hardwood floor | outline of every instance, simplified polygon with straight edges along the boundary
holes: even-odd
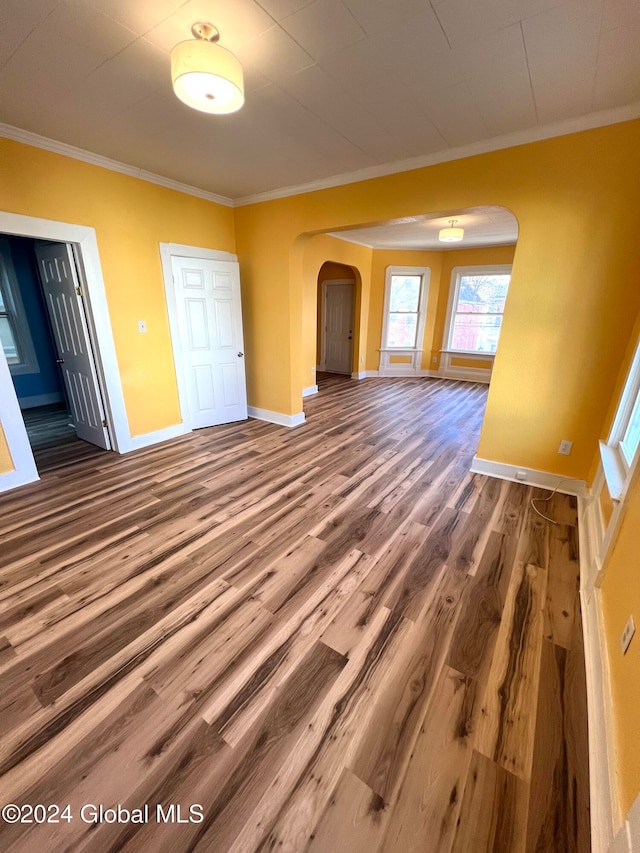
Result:
[[[94,457],[104,451],[84,441],[78,439],[65,404],[53,404],[24,410],[22,413],[29,439],[39,473],[50,471]]]
[[[547,524],[531,510],[531,488],[467,473],[478,439],[486,393],[484,386],[425,379],[351,381],[340,377],[320,377],[320,394],[305,401],[308,423],[292,431],[255,420],[201,431],[124,457],[101,452],[66,465],[59,460],[40,482],[0,497],[0,800],[4,803],[68,806],[69,822],[0,825],[2,851],[282,851],[322,853],[585,852],[590,850],[585,679],[579,603],[575,500],[558,494],[545,507],[560,524]],[[95,805],[111,810],[120,804],[120,822],[93,822]]]

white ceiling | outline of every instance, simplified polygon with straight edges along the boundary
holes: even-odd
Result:
[[[486,206],[457,212],[450,212],[445,215],[434,215],[414,216],[380,224],[369,224],[356,229],[348,229],[332,232],[331,236],[376,249],[425,250],[456,250],[489,246],[515,244],[518,236],[518,226],[516,218],[506,208]],[[455,220],[455,227],[462,227],[464,231],[463,241],[456,243],[440,243],[438,236],[440,229],[449,227],[451,219]]]
[[[232,199],[415,158],[446,153],[458,147],[640,102],[640,0],[301,0],[2,0],[0,8],[0,121]],[[168,53],[175,43],[189,37],[192,22],[207,19],[220,28],[222,44],[240,57],[246,76],[246,105],[237,114],[216,117],[194,112],[177,100],[171,90]]]

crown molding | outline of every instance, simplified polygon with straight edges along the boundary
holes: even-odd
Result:
[[[240,207],[284,198],[413,170],[504,149],[640,118],[640,101],[629,105],[601,111],[539,127],[526,129],[461,146],[393,163],[370,167],[302,184],[254,194],[234,199],[233,207]]]
[[[5,138],[65,156],[176,191],[229,207],[234,207],[234,202],[230,198],[195,187],[95,153],[6,124],[0,123],[0,138]]]
[[[313,192],[453,161],[583,131],[640,118],[640,101],[620,107],[601,111],[539,127],[531,128],[422,156],[336,175],[299,185],[294,185],[234,199],[182,183],[174,180],[110,158],[0,122],[0,138],[5,138],[66,156],[180,192],[228,207],[241,207]]]

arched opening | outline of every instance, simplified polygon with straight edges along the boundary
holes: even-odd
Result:
[[[336,228],[311,236],[305,245],[303,326],[308,335],[313,327],[309,313],[315,313],[315,346],[303,346],[301,372],[305,397],[317,390],[317,382],[310,385],[303,380],[326,371],[359,379],[377,376],[408,376],[490,383],[504,319],[508,324],[507,296],[516,250],[518,223],[514,215],[504,207],[485,206],[466,209],[443,211],[353,227]],[[334,281],[336,294],[348,291],[348,283],[356,281],[357,316],[352,326],[344,325],[343,338],[352,328],[353,348],[348,370],[343,345],[342,360],[327,362],[327,345],[326,284]],[[441,229],[452,226],[464,230],[460,242],[442,242],[439,237]]]
[[[332,261],[326,261],[319,270],[317,280],[317,312],[316,335],[317,381],[325,374],[340,375],[350,378],[355,369],[354,358],[357,366],[356,326],[357,272],[353,267]]]

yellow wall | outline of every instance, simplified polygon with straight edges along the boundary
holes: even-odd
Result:
[[[374,250],[372,263],[370,309],[368,329],[367,370],[377,370],[379,366],[379,349],[381,341],[386,270],[388,266],[409,266],[428,267],[430,271],[426,321],[423,342],[422,370],[438,369],[440,361],[440,351],[443,347],[443,339],[452,270],[457,266],[511,264],[516,246],[504,246],[478,249],[438,251]],[[460,366],[478,367],[482,364],[474,361]]]
[[[616,375],[640,300],[636,243],[640,212],[640,121],[636,120],[408,172],[236,209],[237,245],[250,300],[275,322],[255,324],[248,331],[254,357],[250,387],[265,408],[292,413],[301,410],[301,390],[308,383],[300,320],[305,289],[310,284],[314,301],[317,269],[310,283],[305,277],[305,251],[317,232],[428,213],[441,213],[484,205],[501,205],[513,211],[519,223],[519,236],[500,347],[496,359],[478,455],[492,460],[579,477],[588,477],[612,392],[611,377]],[[569,458],[556,453],[561,438],[575,442]],[[282,358],[285,371],[269,370],[275,356]],[[323,252],[319,262],[342,259]],[[368,352],[378,344],[371,339]]]
[[[299,388],[310,386],[317,359],[316,339],[317,335],[317,299],[318,277],[323,264],[328,261],[341,265],[338,269],[351,268],[356,284],[354,343],[354,369],[364,370],[364,363],[367,338],[367,320],[369,312],[369,302],[372,250],[325,235],[316,235],[305,243],[298,270],[300,289],[303,299],[302,322],[294,325],[294,330],[300,329],[299,345],[292,350],[297,354],[296,361],[300,371],[298,381],[303,383]],[[293,404],[298,406],[294,411],[301,411],[300,394],[296,387],[293,394]]]
[[[0,474],[10,472],[14,470],[13,462],[7,444],[2,424],[0,424]]]
[[[131,435],[137,435],[157,430],[180,422],[180,416],[159,252],[159,242],[172,242],[235,252],[233,213],[231,209],[72,159],[0,138],[0,210],[95,228]],[[137,330],[137,319],[147,320],[148,334],[140,335]]]
[[[640,631],[640,472],[632,486],[624,518],[607,567],[602,593],[614,709],[621,809],[624,817],[640,791],[640,743],[638,738],[640,705],[640,633],[634,637],[626,655],[622,655],[620,648],[620,637],[630,614],[634,615],[637,628]]]

